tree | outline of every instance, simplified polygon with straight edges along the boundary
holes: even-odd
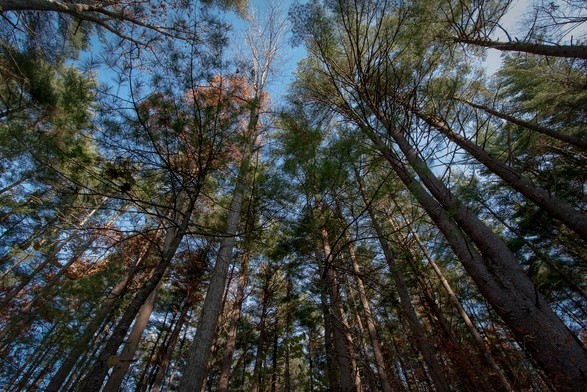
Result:
[[[316,13],[306,20],[303,29],[309,48],[313,56],[306,64],[305,77],[300,92],[313,101],[335,111],[348,121],[354,122],[388,160],[400,178],[440,228],[479,289],[549,376],[550,380],[561,388],[570,388],[569,381],[576,380],[578,388],[586,382],[581,377],[586,352],[562,322],[546,304],[503,241],[476,217],[473,212],[463,205],[433,173],[422,159],[418,146],[411,143],[408,136],[412,122],[408,112],[402,112],[392,100],[410,92],[410,76],[401,65],[401,61],[413,61],[413,53],[393,52],[396,43],[401,45],[397,38],[405,20],[400,18],[405,9],[384,4],[376,5],[369,2],[354,2],[348,5],[338,1],[329,8],[316,8]],[[414,68],[426,76],[427,70],[435,68],[435,63],[425,60]],[[558,340],[559,344],[543,346],[537,342]],[[407,171],[404,162],[418,175],[418,181]],[[559,368],[558,361],[569,361],[565,369]],[[401,155],[388,145],[389,141],[395,143]],[[404,96],[403,101],[417,99],[417,95]],[[396,20],[384,17],[395,11]],[[542,332],[553,336],[537,339]],[[530,342],[527,338],[528,334],[536,338]],[[379,47],[375,53],[367,48]],[[472,249],[474,243],[479,253]],[[328,15],[337,15],[332,20]],[[557,356],[556,364],[552,359]]]

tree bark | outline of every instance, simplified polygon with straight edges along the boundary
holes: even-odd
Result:
[[[504,42],[494,41],[482,39],[475,39],[462,37],[452,38],[453,42],[466,44],[505,51],[523,52],[528,53],[547,56],[568,58],[587,59],[587,45],[548,45],[526,42],[516,42],[512,41]]]
[[[258,326],[259,336],[257,343],[257,347],[253,371],[253,379],[251,389],[252,392],[258,392],[262,381],[261,372],[262,362],[265,357],[266,335],[266,325],[269,302],[271,300],[272,294],[270,287],[272,276],[268,270],[264,277],[261,306],[261,310],[260,321]]]
[[[153,291],[157,287],[167,270],[187,230],[195,204],[195,197],[191,197],[183,213],[176,211],[179,217],[170,220],[177,223],[168,229],[165,237],[160,261],[147,281],[137,292],[132,300],[125,310],[122,316],[103,349],[98,359],[88,374],[81,383],[79,390],[86,390],[97,391],[101,389],[104,380],[109,370],[111,358],[115,357],[118,349],[122,343],[130,326],[139,310]],[[178,198],[183,201],[181,193]]]
[[[152,387],[152,392],[159,392],[161,389],[171,359],[182,328],[187,318],[188,311],[192,305],[192,302],[190,298],[190,294],[188,291],[187,297],[184,302],[179,316],[174,326],[168,341],[160,358],[157,371],[155,375]]]
[[[414,178],[408,173],[395,153],[383,143],[373,131],[366,128],[364,130],[393,167],[395,172],[442,232],[453,250],[483,295],[514,333],[519,343],[523,345],[560,390],[581,390],[587,388],[587,354],[583,346],[549,307],[502,240],[464,206],[454,201],[448,189],[432,174],[427,166],[417,155],[397,129],[387,124],[390,133],[421,180],[441,204],[434,200]],[[479,254],[460,229],[464,230],[483,255]]]
[[[387,369],[384,358],[382,353],[380,339],[376,327],[370,304],[367,296],[362,277],[362,273],[358,263],[354,248],[347,235],[346,238],[348,245],[349,256],[358,294],[362,312],[366,321],[368,334],[371,342],[372,347],[380,383],[381,383],[381,390],[385,392],[391,392],[392,388],[387,373]]]
[[[232,309],[223,357],[222,365],[218,383],[218,392],[226,392],[228,389],[232,359],[233,358],[236,341],[237,329],[241,313],[245,289],[247,282],[249,260],[250,258],[250,251],[246,251],[243,255],[236,294]]]
[[[149,253],[149,248],[144,254],[140,256],[135,264],[126,276],[125,276],[114,286],[106,299],[90,322],[88,322],[84,331],[71,351],[62,363],[50,382],[46,389],[47,392],[56,392],[60,391],[63,384],[83,353],[86,349],[89,343],[116,305],[118,301],[126,292],[129,284],[133,279],[139,265],[142,261]]]
[[[241,212],[249,168],[251,163],[253,139],[245,142],[244,150],[236,183],[228,213],[225,235],[221,241],[215,266],[212,273],[201,315],[199,319],[195,337],[189,352],[189,356],[183,371],[178,391],[183,392],[200,392],[206,378],[208,362],[220,313],[230,263],[236,241],[236,237],[241,218]],[[255,130],[258,117],[257,111],[251,115]]]
[[[427,366],[431,378],[437,390],[442,391],[451,391],[450,386],[445,376],[443,368],[438,358],[434,348],[430,342],[412,304],[403,273],[399,270],[392,252],[388,244],[382,227],[380,226],[372,208],[368,205],[368,210],[371,220],[371,222],[377,236],[386,261],[394,280],[400,299],[400,303],[414,337],[415,343],[422,355]]]
[[[345,317],[342,307],[338,283],[333,265],[334,257],[330,246],[328,232],[324,226],[320,228],[324,258],[324,265],[320,271],[330,298],[329,305],[329,310],[334,349],[336,354],[335,357],[338,367],[338,374],[337,381],[342,392],[353,392],[357,390],[357,386],[355,383],[354,371],[351,360],[350,347],[347,347],[346,329],[343,321]]]
[[[553,195],[548,191],[533,184],[502,162],[493,157],[486,151],[482,148],[459,135],[454,132],[443,119],[435,116],[429,116],[414,108],[409,109],[417,116],[431,126],[437,129],[450,140],[469,153],[480,162],[509,185],[549,214],[563,223],[578,234],[582,239],[587,240],[587,215],[582,213],[567,202]]]
[[[154,308],[162,282],[161,280],[151,293],[144,304],[140,308],[133,325],[133,327],[126,341],[125,347],[122,352],[117,358],[117,364],[114,368],[104,388],[104,392],[118,392],[121,386],[125,375],[132,362],[143,334]]]

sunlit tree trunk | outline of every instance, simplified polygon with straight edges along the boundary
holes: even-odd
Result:
[[[105,392],[118,392],[121,386],[125,375],[134,359],[135,354],[142,336],[153,311],[162,284],[161,280],[139,310],[130,333],[128,337],[124,348],[121,353],[116,359],[116,363],[108,380],[104,389]]]

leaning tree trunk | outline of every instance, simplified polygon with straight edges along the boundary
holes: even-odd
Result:
[[[587,140],[583,138],[579,138],[572,135],[561,133],[544,126],[523,120],[513,116],[483,105],[472,102],[462,98],[454,98],[458,101],[477,109],[479,109],[489,114],[513,124],[518,125],[531,131],[543,134],[583,149],[587,149]]]
[[[477,39],[462,37],[456,37],[451,39],[456,43],[467,44],[504,51],[522,52],[547,56],[568,58],[587,59],[587,45],[548,45],[536,43],[512,41],[504,42],[495,41],[483,39]]]
[[[188,291],[187,295],[179,316],[174,326],[169,339],[164,348],[158,364],[158,368],[153,381],[152,392],[158,392],[160,391],[172,356],[182,328],[187,318],[188,312],[192,304],[191,293]]]
[[[403,273],[399,270],[392,252],[386,239],[383,229],[379,223],[370,204],[367,209],[371,219],[371,223],[377,236],[386,261],[392,274],[399,297],[402,309],[407,319],[410,329],[414,336],[415,343],[422,355],[426,364],[431,378],[437,390],[442,391],[451,391],[450,386],[445,376],[443,368],[438,358],[434,348],[430,342],[412,304]]]
[[[126,345],[117,360],[110,377],[104,388],[104,392],[118,392],[128,369],[132,363],[142,336],[152,313],[155,305],[162,282],[162,280],[151,293],[144,304],[140,308],[130,333],[126,341]]]
[[[146,282],[137,292],[125,310],[122,316],[103,349],[97,360],[86,377],[82,381],[79,390],[99,391],[109,370],[111,359],[116,357],[116,354],[138,312],[147,299],[159,284],[167,270],[187,230],[191,217],[195,202],[195,198],[193,196],[189,201],[184,213],[177,212],[180,216],[179,223],[167,229],[160,260],[149,279]]]
[[[402,133],[380,116],[388,130],[419,177],[420,182],[410,175],[397,155],[385,145],[374,131],[368,128],[363,129],[392,166],[400,179],[415,197],[444,235],[451,247],[482,294],[515,335],[519,343],[523,345],[557,387],[561,390],[582,390],[587,388],[587,353],[583,346],[551,309],[525,273],[503,241],[472,212],[465,206],[455,201],[446,186],[434,176],[426,164],[419,158],[417,153],[408,143]],[[421,186],[421,180],[437,200],[436,200]],[[479,249],[480,254],[464,235],[463,231]]]
[[[375,322],[362,277],[363,275],[359,266],[355,252],[355,250],[347,234],[346,240],[348,247],[349,256],[358,294],[362,312],[366,321],[368,334],[370,339],[378,375],[381,386],[381,390],[385,392],[391,392],[392,389],[387,372],[387,368],[381,347],[379,336],[376,327]]]
[[[405,221],[409,231],[413,237],[429,265],[431,266],[446,292],[452,305],[457,311],[468,329],[485,361],[491,368],[498,379],[504,391],[512,391],[512,387],[503,372],[494,359],[489,348],[460,302],[458,298],[442,271],[428,251],[417,233],[413,230],[412,225]],[[397,228],[395,222],[391,221],[392,227]]]
[[[142,262],[150,253],[150,247],[145,252],[139,256],[137,260],[126,275],[115,285],[92,319],[87,325],[83,333],[78,339],[76,344],[61,364],[58,370],[53,377],[45,390],[49,392],[55,392],[59,391],[81,356],[96,333],[104,323],[105,319],[109,316],[121,297],[126,293],[129,284],[133,279],[136,272],[139,266]]]
[[[412,108],[410,110],[418,117],[439,131],[444,135],[487,167],[492,172],[498,176],[510,186],[529,200],[574,231],[583,239],[587,241],[587,215],[582,213],[576,209],[569,203],[557,197],[547,190],[535,185],[508,166],[504,163],[495,158],[481,147],[475,144],[454,132],[444,120],[439,117],[427,115],[416,109]]]
[[[261,308],[260,322],[258,326],[259,333],[253,371],[253,379],[251,389],[250,387],[251,392],[258,392],[262,381],[262,377],[261,372],[262,362],[265,357],[266,342],[267,338],[266,324],[267,320],[269,303],[273,294],[270,289],[271,275],[266,274],[264,278],[263,291],[262,295]]]

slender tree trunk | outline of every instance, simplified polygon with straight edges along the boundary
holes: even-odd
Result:
[[[336,353],[336,361],[338,365],[339,382],[341,392],[353,392],[357,390],[357,386],[355,383],[354,370],[352,366],[351,357],[349,350],[345,327],[343,322],[344,314],[341,303],[340,292],[333,265],[334,257],[329,242],[328,232],[325,227],[320,228],[324,257],[324,266],[321,271],[326,287],[329,291],[330,302],[329,306],[330,310],[330,317],[334,348]]]
[[[152,292],[156,288],[166,272],[184,236],[190,221],[195,202],[195,197],[192,197],[189,201],[184,213],[176,212],[179,216],[177,220],[172,218],[171,222],[179,220],[178,224],[167,229],[160,260],[158,264],[155,268],[151,276],[137,292],[132,300],[125,310],[122,316],[103,349],[99,357],[87,376],[85,377],[80,386],[79,390],[100,390],[109,369],[109,363],[112,357],[115,357],[118,349],[126,336],[128,330],[140,308],[146,301]],[[178,195],[179,199],[183,199],[182,195]]]
[[[384,357],[381,349],[381,345],[375,323],[371,308],[366,292],[362,278],[362,273],[358,263],[354,248],[347,234],[347,239],[349,255],[353,272],[362,312],[365,318],[367,325],[367,329],[371,343],[378,372],[379,380],[381,384],[382,391],[387,392],[391,392],[392,388],[387,374],[387,370]]]
[[[152,392],[159,392],[163,384],[164,378],[167,370],[182,328],[186,320],[188,312],[192,304],[189,291],[182,307],[181,312],[174,326],[168,342],[165,346],[164,352],[160,357],[160,361],[158,365],[158,369],[153,381]]]
[[[327,281],[324,277],[323,268],[319,257],[318,260],[321,278],[320,279],[320,289],[321,307],[323,315],[324,329],[324,346],[329,389],[336,392],[340,391],[340,387],[334,343],[333,324],[334,324],[332,310],[329,306],[327,293],[328,289]]]
[[[279,337],[278,333],[279,319],[276,315],[275,319],[273,333],[273,340],[272,363],[271,387],[271,392],[277,392],[277,387],[278,365],[278,342]]]
[[[126,276],[123,277],[113,288],[104,302],[91,320],[87,323],[83,333],[79,338],[76,344],[64,360],[46,388],[46,392],[55,392],[60,391],[63,384],[85,350],[86,350],[89,343],[111,313],[121,297],[126,293],[129,283],[132,282],[138,266],[149,252],[147,250],[137,261]]]
[[[495,361],[486,343],[477,330],[474,324],[461,304],[459,300],[442,271],[430,254],[421,240],[419,236],[413,229],[411,225],[406,220],[406,224],[411,234],[428,263],[433,269],[436,275],[440,281],[448,296],[451,303],[457,311],[462,319],[475,342],[477,347],[482,355],[484,360],[490,367],[498,379],[504,391],[512,391],[512,387],[501,369]],[[396,224],[391,220],[392,228]]]
[[[368,135],[390,163],[398,176],[441,230],[464,267],[484,296],[517,337],[519,343],[525,346],[559,390],[581,390],[587,388],[587,353],[584,347],[555,314],[527,276],[503,241],[472,213],[467,207],[455,202],[449,190],[433,175],[428,167],[418,156],[415,150],[410,147],[402,133],[383,118],[379,112],[378,117],[384,121],[390,133],[421,180],[441,204],[438,204],[406,170],[394,152],[385,145],[373,131],[365,129]],[[462,233],[461,228],[465,231],[483,255],[482,257]]]
[[[234,301],[230,319],[226,343],[224,351],[222,365],[218,385],[218,392],[226,392],[228,389],[230,374],[230,370],[236,342],[237,330],[243,304],[245,289],[247,283],[248,269],[250,257],[250,251],[246,250],[243,255],[236,294]]]
[[[268,272],[264,277],[263,291],[262,296],[260,322],[258,326],[259,334],[253,372],[253,382],[251,388],[251,392],[258,392],[260,387],[262,384],[262,377],[261,373],[262,363],[265,357],[266,335],[266,325],[269,302],[272,297],[272,292],[270,288],[272,276]]]
[[[587,59],[587,45],[547,45],[535,43],[511,41],[505,42],[501,42],[482,39],[474,39],[457,37],[451,39],[456,43],[460,43],[467,44],[505,51],[523,52],[528,53],[547,56],[558,57],[583,59]]]
[[[387,242],[383,229],[380,225],[370,205],[368,211],[370,215],[372,225],[376,233],[388,265],[394,280],[400,299],[402,309],[407,319],[410,329],[414,336],[415,342],[425,361],[431,378],[437,390],[442,391],[451,391],[450,386],[445,376],[444,370],[438,358],[434,348],[430,342],[412,304],[403,273],[399,270],[392,252]]]
[[[418,110],[412,108],[411,111],[428,124],[438,130],[444,135],[464,150],[468,152],[491,171],[498,176],[514,189],[521,193],[522,195],[574,231],[583,239],[587,241],[587,215],[580,212],[569,203],[555,196],[548,191],[533,184],[507,165],[491,156],[487,151],[454,132],[444,120],[439,117],[427,115]]]
[[[285,324],[284,328],[286,333],[284,345],[284,387],[284,392],[291,392],[290,365],[290,350],[291,340],[292,332],[291,334],[292,314],[291,308],[292,306],[292,284],[291,277],[288,270],[286,272],[287,276],[286,281],[286,301],[287,301],[285,310],[286,314]]]
[[[474,108],[479,109],[489,114],[513,124],[518,125],[531,131],[537,132],[570,144],[583,149],[587,149],[587,140],[570,135],[558,132],[546,127],[530,122],[519,119],[511,115],[506,114],[486,106],[474,103],[462,98],[454,98],[457,100]]]
[[[132,362],[143,334],[154,308],[162,282],[161,280],[138,311],[133,327],[126,341],[125,347],[122,352],[117,358],[117,364],[113,369],[112,373],[108,380],[103,392],[118,392],[121,386],[125,375]]]

